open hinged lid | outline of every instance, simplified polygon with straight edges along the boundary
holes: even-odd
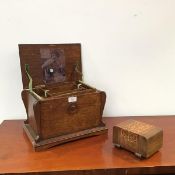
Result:
[[[50,85],[60,83],[68,82],[72,82],[78,80],[82,80],[82,76],[81,51],[81,45],[79,44],[19,44],[19,51],[21,67],[23,86],[24,89],[28,88],[29,82],[29,80],[26,74],[25,66],[28,65],[29,67],[29,73],[32,78],[33,82],[33,87],[37,86],[38,85]]]

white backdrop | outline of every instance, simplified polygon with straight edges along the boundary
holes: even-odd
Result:
[[[107,95],[107,102],[105,107],[104,116],[111,116],[140,115],[154,115],[175,114],[175,0],[0,0],[0,59],[1,63],[0,72],[0,120],[9,119],[25,118],[26,116],[20,94],[22,89],[22,85],[20,68],[18,50],[18,43],[71,43],[78,42],[82,43],[82,52],[84,81],[102,90],[106,91]]]

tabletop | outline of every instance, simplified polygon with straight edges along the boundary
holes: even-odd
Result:
[[[109,129],[107,133],[99,136],[95,136],[64,144],[39,152],[35,152],[32,147],[32,146],[23,130],[23,120],[4,120],[0,126],[0,174],[37,174],[70,175],[78,175],[82,174],[85,175],[89,174],[98,175],[108,174],[106,175],[121,174],[166,174],[175,173],[175,116],[141,116],[139,117],[104,117],[103,119]],[[163,140],[163,147],[158,152],[148,159],[139,159],[134,154],[123,149],[115,148],[112,142],[112,130],[113,126],[128,119],[133,119],[155,125],[162,128],[164,133]]]

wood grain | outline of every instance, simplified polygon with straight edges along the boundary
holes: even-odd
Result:
[[[41,174],[64,175],[81,175],[79,174],[88,175],[86,174],[95,175],[115,175],[113,174],[121,175],[128,174],[132,175],[145,174],[170,174],[175,172],[175,126],[174,128],[175,120],[175,116],[150,116],[148,117],[132,117],[104,118],[104,121],[109,129],[108,134],[100,135],[68,143],[40,152],[34,152],[28,139],[22,128],[23,120],[18,120],[4,121],[0,126],[0,174],[8,174],[12,173],[19,174],[19,173],[26,174]],[[125,150],[115,148],[112,143],[112,127],[117,124],[128,119],[133,119],[151,124],[161,128],[163,128],[164,134],[163,147],[158,152],[148,159],[139,160],[134,154]]]
[[[115,146],[120,148],[121,147],[134,153],[135,153],[135,155],[141,158],[147,158],[151,156],[161,148],[163,143],[163,131],[161,128],[142,122],[134,120],[127,120],[113,127],[113,142]]]
[[[98,135],[104,133],[107,129],[102,121],[102,116],[106,98],[105,92],[96,89],[82,82],[81,46],[80,44],[20,44],[19,49],[23,86],[22,97],[27,115],[27,119],[24,123],[24,129],[27,135],[30,139],[35,150],[39,150],[48,148],[54,145],[94,135]],[[25,69],[26,63],[30,68],[28,71],[33,80],[33,85],[32,90],[25,89],[29,82],[26,75]],[[73,98],[77,100],[69,101]]]
[[[64,50],[65,51],[66,63],[66,82],[70,82],[78,80],[82,80],[82,76],[79,74],[72,74],[75,68],[75,66],[78,62],[79,67],[79,71],[82,72],[81,55],[81,46],[78,42],[77,44],[19,44],[19,50],[21,69],[22,75],[23,89],[29,88],[28,87],[28,79],[26,75],[25,68],[25,64],[28,64],[30,67],[30,74],[33,80],[33,87],[44,84],[43,79],[42,68],[42,64],[40,52],[40,49],[43,48],[47,49],[48,48],[59,48]],[[60,84],[62,83],[58,83],[56,84]]]

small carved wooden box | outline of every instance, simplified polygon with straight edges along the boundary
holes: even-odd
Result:
[[[154,154],[156,152],[162,147],[163,141],[163,131],[162,129],[149,124],[144,123],[139,121],[133,120],[128,120],[126,121],[121,123],[113,127],[113,142],[116,147],[119,147],[124,148],[134,153],[135,153],[136,156],[140,157],[147,158]]]
[[[80,44],[20,44],[19,49],[23,86],[22,97],[26,109],[27,119],[24,124],[24,129],[32,143],[35,150],[41,150],[47,148],[70,141],[90,136],[102,134],[107,131],[107,129],[102,121],[102,116],[106,98],[105,92],[96,89],[82,82],[81,48]]]

